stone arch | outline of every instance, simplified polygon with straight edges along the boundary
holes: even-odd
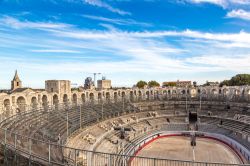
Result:
[[[130,97],[129,97],[132,102],[134,99],[134,95],[133,91],[130,91]]]
[[[68,96],[69,95],[65,94],[63,96],[63,102],[64,104],[68,104]]]
[[[43,95],[42,98],[42,105],[45,109],[48,105],[48,99],[46,95]]]
[[[73,104],[77,105],[75,104],[77,104],[77,99],[78,101],[77,96],[77,94],[75,92],[72,96],[72,100]]]
[[[90,93],[89,96],[91,102],[94,102],[94,93]]]
[[[208,92],[204,89],[202,89],[201,92],[202,95],[206,95],[207,93]]]
[[[5,99],[3,103],[4,105],[4,110],[7,116],[11,115],[10,114],[10,99]]]
[[[139,101],[142,100],[142,92],[140,91],[138,91],[138,97]]]
[[[239,89],[234,89],[234,95],[239,96],[241,93]]]
[[[17,100],[16,104],[17,102],[18,111],[25,111],[26,109],[26,101],[24,97],[23,96],[19,96],[17,99]]]
[[[223,95],[227,95],[229,92],[230,91],[226,88],[225,87],[222,91]]]
[[[116,92],[114,92],[114,101],[117,102],[118,100],[118,93]]]
[[[149,91],[146,91],[146,99],[149,100],[150,99],[150,95]]]
[[[110,98],[110,93],[108,92],[106,92],[106,101],[110,102],[111,96]]]
[[[123,99],[124,99],[126,94],[123,90],[121,94]]]
[[[84,92],[81,96],[82,103],[85,103],[86,102],[86,98]]]
[[[100,91],[98,94],[98,102],[101,102],[102,100],[102,93]]]
[[[52,100],[53,104],[54,105],[57,107],[59,104],[59,99],[57,94],[56,94],[54,95],[53,96],[53,102]]]
[[[31,98],[31,105],[32,109],[37,109],[38,104],[37,99],[35,96]]]
[[[217,89],[213,89],[212,88],[211,93],[214,95],[218,94]]]

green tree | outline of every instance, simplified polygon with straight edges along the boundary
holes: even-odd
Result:
[[[234,76],[229,80],[225,80],[220,83],[220,86],[225,86],[223,85],[230,86],[237,86],[246,85],[250,85],[250,74],[238,74]]]
[[[144,88],[147,84],[147,82],[141,80],[137,82],[136,86],[139,88]]]
[[[219,85],[220,87],[225,86],[231,86],[229,84],[229,80],[225,80],[221,82],[220,83]]]
[[[149,81],[148,84],[149,87],[159,87],[160,85],[157,81],[151,80],[153,81]]]
[[[166,82],[168,83],[165,82],[163,86],[166,87],[172,86],[170,87],[172,87],[176,86],[176,82]]]
[[[210,86],[210,84],[207,80],[205,84],[202,85],[205,86]]]

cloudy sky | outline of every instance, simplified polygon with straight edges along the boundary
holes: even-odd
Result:
[[[0,88],[10,88],[10,80],[14,77],[14,72],[17,68],[24,85],[35,88],[43,88],[45,79],[68,79],[79,85],[83,83],[85,77],[92,76],[92,72],[98,72],[112,80],[113,86],[130,86],[140,79],[145,80],[170,81],[179,79],[196,81],[201,84],[207,80],[213,81],[226,79],[237,73],[250,73],[250,0],[106,0],[0,0]]]

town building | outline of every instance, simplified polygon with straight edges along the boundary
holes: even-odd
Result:
[[[190,81],[183,81],[177,80],[177,81],[163,82],[162,86],[163,84],[163,87],[168,87],[172,86],[179,87],[188,87],[192,86],[192,82]]]
[[[100,89],[110,89],[111,87],[111,80],[108,80],[104,77],[103,76],[102,80],[98,80],[97,83],[97,88]]]

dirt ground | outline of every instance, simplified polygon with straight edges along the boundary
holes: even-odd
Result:
[[[173,137],[161,138],[156,140],[145,147],[136,155],[139,156],[157,158],[164,158],[180,160],[196,161],[205,162],[215,162],[231,164],[240,164],[242,163],[238,156],[230,148],[223,144],[217,141],[209,139],[203,138],[196,138],[197,146],[193,149],[190,145],[190,137],[183,137],[177,136],[179,137]],[[172,161],[172,162],[159,161],[155,161],[135,158],[132,162],[131,165],[137,166],[138,165],[177,165],[193,165],[189,162],[180,164],[180,163]]]

